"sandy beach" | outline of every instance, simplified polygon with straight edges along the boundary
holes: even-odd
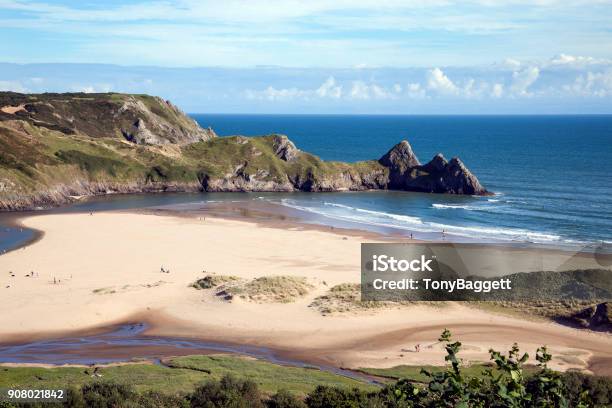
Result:
[[[70,332],[84,331],[121,322],[146,322],[151,325],[150,334],[195,337],[210,340],[272,347],[307,361],[319,361],[341,367],[389,367],[401,364],[441,364],[444,351],[436,341],[443,328],[448,327],[464,344],[462,355],[466,361],[486,361],[490,347],[506,351],[515,341],[533,357],[537,347],[546,343],[555,357],[553,366],[560,369],[578,368],[612,376],[612,337],[606,334],[578,330],[547,322],[497,315],[457,303],[438,305],[416,305],[385,309],[323,315],[309,304],[336,284],[359,282],[360,243],[374,239],[317,229],[281,228],[244,221],[206,217],[179,217],[143,213],[102,212],[94,213],[35,215],[20,220],[23,225],[44,232],[44,236],[33,244],[0,256],[0,289],[3,311],[0,320],[0,343],[58,336]],[[306,295],[290,303],[258,303],[236,297],[229,303],[210,292],[189,287],[193,282],[209,273],[235,276],[246,280],[264,276],[286,275],[306,278],[312,288]],[[421,353],[412,351],[415,344],[421,344]]]

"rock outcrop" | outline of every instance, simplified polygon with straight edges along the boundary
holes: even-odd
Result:
[[[203,129],[172,104],[159,98],[141,95],[105,94],[48,94],[28,95],[0,92],[0,210],[16,210],[57,205],[70,202],[73,196],[158,191],[307,191],[312,192],[381,189],[458,194],[488,194],[486,190],[458,158],[448,161],[439,153],[427,164],[421,164],[407,141],[400,142],[379,159],[354,163],[328,162],[297,148],[287,136],[276,134],[258,137],[235,136],[218,138],[212,129]]]
[[[379,159],[379,163],[389,169],[389,180],[386,188],[395,190],[418,191],[422,192],[479,195],[487,194],[487,190],[482,186],[478,180],[467,168],[459,158],[452,158],[449,163],[440,152],[427,164],[421,165],[408,142],[404,140],[395,146]]]
[[[294,143],[290,141],[286,135],[274,135],[273,140],[273,148],[276,156],[285,161],[290,161],[294,160],[297,156],[299,152]]]

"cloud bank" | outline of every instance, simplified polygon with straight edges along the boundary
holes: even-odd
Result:
[[[125,92],[154,94],[172,100],[190,112],[348,113],[612,113],[612,61],[590,57],[562,54],[539,62],[508,59],[486,66],[389,68],[385,67],[325,68],[297,68],[277,67],[231,68],[214,67],[204,68],[125,67],[109,65],[57,64],[0,64],[0,89],[21,92]]]

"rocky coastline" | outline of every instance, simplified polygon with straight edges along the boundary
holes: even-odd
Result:
[[[328,162],[301,150],[285,135],[218,137],[212,129],[204,129],[169,102],[157,97],[119,94],[51,94],[29,95],[0,92],[0,211],[17,211],[51,207],[70,203],[77,197],[124,193],[175,192],[309,192],[391,190],[468,195],[485,195],[490,194],[458,157],[448,160],[440,153],[424,164],[420,162],[407,141],[401,141],[379,159],[354,163]]]

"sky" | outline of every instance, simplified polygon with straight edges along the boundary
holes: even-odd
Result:
[[[397,114],[612,113],[612,1],[544,0],[474,0],[470,1],[436,0],[233,1],[179,0],[151,1],[0,1],[0,89],[21,92],[131,92],[155,94],[171,100],[189,112],[266,113],[384,113]]]

